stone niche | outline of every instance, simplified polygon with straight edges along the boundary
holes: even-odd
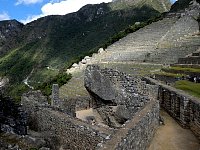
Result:
[[[142,109],[145,104],[153,97],[149,94],[154,92],[148,92],[153,88],[147,85],[139,78],[134,77],[134,78],[127,74],[116,70],[106,68],[101,70],[100,67],[96,65],[88,65],[85,71],[85,80],[84,78],[85,87],[90,94],[93,101],[92,108],[96,109],[104,121],[105,124],[111,127],[119,127],[134,116],[135,113]],[[155,89],[156,91],[156,87],[154,85]]]

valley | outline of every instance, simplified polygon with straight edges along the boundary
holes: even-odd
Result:
[[[4,131],[0,136],[0,146],[7,149],[10,145],[11,149],[17,146],[23,149],[37,149],[41,150],[48,149],[58,150],[73,149],[108,149],[161,150],[182,149],[187,150],[191,149],[198,150],[200,146],[200,125],[199,118],[200,102],[198,96],[190,95],[190,88],[185,89],[184,82],[188,82],[187,86],[196,90],[198,95],[199,83],[187,81],[183,76],[199,77],[199,69],[200,25],[199,19],[200,5],[199,1],[193,0],[179,0],[170,8],[169,1],[145,0],[130,1],[118,0],[108,4],[103,3],[98,5],[86,5],[77,12],[63,16],[50,16],[42,18],[23,26],[16,30],[14,36],[9,38],[2,38],[0,42],[0,75],[6,77],[10,83],[8,87],[9,95],[19,99],[19,105],[12,102],[9,97],[0,97],[0,128]],[[5,110],[11,108],[14,113]],[[193,62],[193,55],[197,61]],[[5,103],[7,99],[10,104]]]

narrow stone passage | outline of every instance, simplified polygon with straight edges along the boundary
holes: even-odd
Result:
[[[164,119],[164,121],[165,125],[161,125],[158,129],[148,150],[200,150],[200,144],[198,140],[194,135],[189,129],[183,129],[173,118],[168,115],[165,111],[161,110],[161,115]]]

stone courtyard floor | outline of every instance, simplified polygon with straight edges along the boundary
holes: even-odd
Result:
[[[194,135],[189,129],[183,129],[173,118],[168,115],[165,111],[161,110],[161,115],[164,119],[164,121],[165,125],[161,125],[158,129],[148,150],[200,150],[200,144],[198,140]]]

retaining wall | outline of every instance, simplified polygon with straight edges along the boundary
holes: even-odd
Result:
[[[67,115],[47,108],[42,108],[44,109],[39,110],[36,114],[37,119],[35,123],[37,124],[38,130],[39,132],[44,133],[42,132],[47,133],[46,138],[49,137],[56,137],[57,141],[60,141],[57,143],[50,143],[56,145],[56,144],[60,147],[58,148],[67,149],[81,149],[79,150],[88,149],[95,149],[95,148],[99,142],[100,143],[103,139],[100,132],[96,130],[89,125],[74,118],[72,118],[68,116]],[[105,136],[107,136],[106,133]]]
[[[185,92],[166,85],[162,84],[155,80],[150,78],[146,78],[146,81],[159,85],[158,98],[160,102],[161,107],[162,107],[179,123],[182,127],[191,129],[196,136],[200,139],[200,99],[196,98],[185,93]]]
[[[128,149],[135,150],[146,150],[148,147],[154,135],[155,131],[158,126],[159,122],[159,102],[154,100],[147,103],[147,105],[132,118],[123,128],[119,129],[116,133],[111,136],[111,139],[106,142],[99,147],[100,150],[114,150],[112,149],[119,150],[125,149],[130,150]]]
[[[200,64],[200,57],[188,57],[184,58],[179,58],[178,61],[179,64]]]

